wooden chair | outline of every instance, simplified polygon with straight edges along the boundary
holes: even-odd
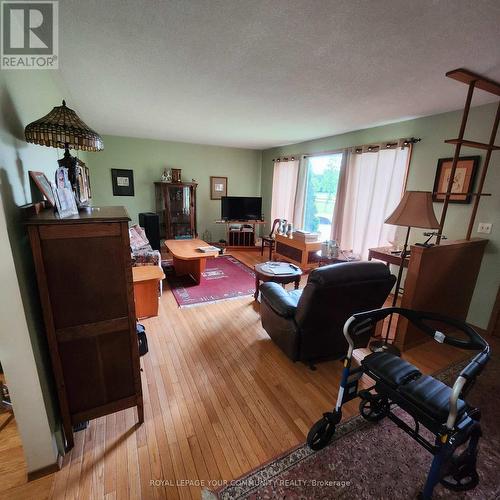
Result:
[[[281,226],[287,220],[279,219],[274,219],[272,226],[271,231],[268,236],[262,237],[261,252],[263,256],[265,247],[269,247],[269,260],[272,260],[272,253],[274,249],[275,245],[274,233],[275,233],[277,227]]]

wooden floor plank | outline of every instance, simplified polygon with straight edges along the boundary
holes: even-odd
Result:
[[[85,431],[81,431],[74,434],[74,447],[71,454],[71,458],[70,469],[67,484],[65,498],[67,500],[73,500],[79,498],[80,478],[81,480],[83,450],[85,441]]]
[[[81,474],[79,480],[80,485],[79,492],[79,498],[91,498],[92,490],[92,471],[94,463],[94,453],[97,425],[89,425],[85,431],[79,431],[81,432],[85,432],[84,441],[84,446],[82,456]]]
[[[141,498],[140,477],[136,436],[135,435],[135,430],[136,422],[134,412],[130,411],[125,411],[125,419],[128,432],[126,441],[127,453],[127,462],[128,484],[129,496],[131,500],[135,500]]]
[[[94,464],[92,472],[92,498],[104,498],[105,495],[104,490],[105,487],[104,482],[104,468],[106,456],[105,449],[106,417],[103,417],[91,422],[90,425],[96,426],[96,434],[94,456]],[[60,474],[60,471],[56,476]]]
[[[104,492],[105,496],[116,492],[116,472],[117,472],[115,440],[117,436],[116,419],[117,415],[116,413],[105,416],[106,423],[105,430],[105,456],[106,456],[104,464]]]

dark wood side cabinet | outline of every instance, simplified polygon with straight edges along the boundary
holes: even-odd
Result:
[[[165,183],[167,182],[155,182],[155,188],[156,210],[160,219],[160,234],[162,238],[170,239],[197,238],[196,217],[196,195],[197,183],[191,182]]]
[[[77,216],[61,219],[49,208],[26,220],[33,254],[39,291],[53,370],[56,383],[67,449],[73,448],[73,425],[130,407],[137,406],[139,424],[143,422],[143,403],[138,350],[128,227],[129,216],[123,207],[101,207],[82,212]]]
[[[466,321],[472,297],[474,292],[484,253],[489,240],[478,238],[469,240],[443,241],[439,244],[428,248],[419,246],[411,246],[411,250],[401,303],[401,307],[411,309],[439,313],[462,321]],[[429,342],[429,338],[403,317],[399,315],[396,330],[395,344],[402,352],[422,343]]]

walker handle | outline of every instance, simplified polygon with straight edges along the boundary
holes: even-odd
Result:
[[[395,313],[405,317],[427,335],[433,338],[438,342],[448,344],[459,348],[471,350],[487,350],[489,347],[485,340],[472,328],[464,322],[459,320],[436,313],[410,310],[405,308],[395,307],[388,307],[375,310],[358,313],[353,315],[354,320],[349,325],[348,331],[352,335],[356,336],[357,332],[357,325],[363,324],[364,328],[368,322],[372,325],[388,316]],[[467,336],[467,340],[457,338],[439,331],[424,322],[427,321],[438,321],[453,327],[462,332]]]

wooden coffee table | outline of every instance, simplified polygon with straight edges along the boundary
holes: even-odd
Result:
[[[197,250],[200,247],[211,246],[204,241],[199,239],[190,239],[188,240],[166,240],[165,244],[168,249],[173,255],[173,263],[175,271],[178,276],[190,275],[198,285],[201,279],[201,275],[204,271],[206,267],[206,262],[207,258],[217,257],[219,251],[204,253]]]
[[[255,265],[255,274],[256,282],[255,286],[256,290],[254,295],[254,299],[257,300],[259,295],[260,282],[275,282],[283,285],[294,282],[295,289],[299,289],[300,279],[303,274],[301,268],[294,268],[290,267],[291,274],[281,275],[277,275],[270,272],[265,271],[266,263],[263,263]]]

